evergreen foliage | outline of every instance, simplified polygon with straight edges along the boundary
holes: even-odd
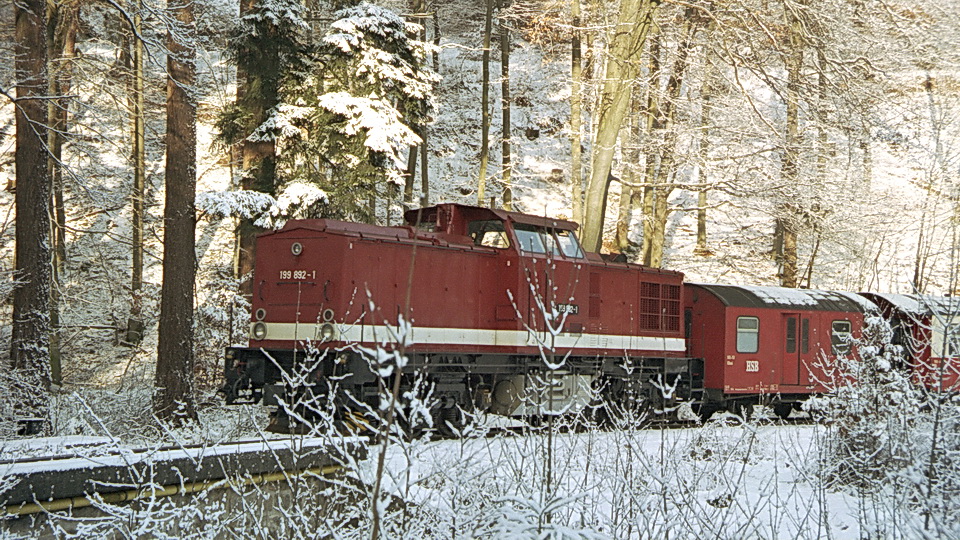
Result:
[[[305,37],[308,26],[304,19],[303,6],[299,0],[260,0],[251,11],[243,15],[228,42],[228,52],[237,65],[238,73],[245,75],[245,85],[233,105],[228,107],[221,113],[217,126],[222,142],[231,145],[246,143],[272,143],[277,139],[276,117],[283,87],[297,86],[307,76],[312,60],[311,48]],[[265,193],[275,194],[275,165],[270,151],[263,162],[256,164],[246,173],[255,180],[250,187]]]
[[[427,45],[413,38],[420,26],[407,23],[392,11],[366,3],[336,11],[335,20],[318,45],[316,69],[303,85],[288,92],[292,102],[279,108],[277,127],[284,137],[280,158],[288,179],[317,183],[330,197],[330,216],[372,221],[375,217],[372,200],[383,194],[387,182],[402,184],[404,150],[421,143],[413,127],[429,121],[433,86],[439,78],[427,67]]]

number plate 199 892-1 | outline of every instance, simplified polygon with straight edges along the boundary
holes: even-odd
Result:
[[[314,279],[316,272],[315,270],[279,270],[279,280],[297,280]]]

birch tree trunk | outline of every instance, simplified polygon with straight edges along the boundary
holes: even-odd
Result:
[[[605,204],[609,188],[609,179],[619,131],[630,103],[631,87],[640,70],[640,57],[647,34],[652,24],[660,0],[622,0],[616,25],[612,31],[608,53],[606,57],[605,79],[601,92],[597,128],[593,136],[591,170],[587,186],[584,213],[584,225],[582,237],[584,247],[591,251],[599,251],[602,244]]]
[[[482,62],[481,130],[480,166],[478,184],[478,206],[485,206],[487,169],[489,160],[489,145],[490,115],[489,106],[490,64],[492,25],[493,0],[485,0],[485,11]]]
[[[581,37],[581,11],[580,0],[571,0],[572,36],[571,59],[571,76],[572,80],[570,104],[571,108],[571,164],[572,210],[573,220],[579,224],[583,224],[583,189],[582,166],[582,64]]]
[[[167,73],[166,188],[164,215],[163,277],[156,381],[157,392],[154,404],[155,413],[159,419],[177,422],[196,418],[194,390],[193,307],[196,258],[195,251],[196,123],[196,102],[193,94],[196,76],[193,3],[183,3],[172,9],[177,25],[167,36]]]
[[[503,16],[503,12],[508,6],[508,0],[500,0],[499,8],[501,17],[500,22],[501,78],[502,122],[502,190],[503,207],[506,211],[513,210],[512,177],[511,132],[510,58],[510,38],[509,29]]]

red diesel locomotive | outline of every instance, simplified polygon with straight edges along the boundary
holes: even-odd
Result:
[[[228,402],[263,399],[270,405],[286,394],[289,374],[306,368],[314,396],[336,392],[347,407],[353,400],[373,405],[382,393],[375,372],[381,368],[363,351],[378,346],[401,350],[409,360],[400,381],[403,392],[412,388],[418,376],[427,378],[436,404],[435,418],[454,428],[461,421],[461,410],[477,410],[512,416],[538,415],[581,410],[592,402],[603,401],[624,405],[624,395],[633,395],[638,402],[699,401],[702,385],[702,361],[689,357],[682,324],[683,274],[614,261],[581,250],[572,222],[452,203],[407,212],[404,226],[384,227],[320,219],[290,221],[281,229],[258,237],[252,305],[250,346],[227,349],[225,394]],[[547,393],[533,383],[550,375]],[[398,324],[406,336],[396,340]],[[315,362],[318,351],[325,357]]]

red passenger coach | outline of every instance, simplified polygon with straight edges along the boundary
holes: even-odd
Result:
[[[877,293],[861,293],[879,306],[882,315],[890,322],[894,332],[892,344],[900,347],[901,358],[910,372],[914,383],[935,391],[960,391],[960,298],[926,295],[912,295]]]
[[[396,347],[390,330],[402,320],[412,324],[405,351],[411,360],[411,372],[425,373],[445,404],[511,415],[581,408],[594,399],[596,387],[621,390],[631,385],[652,395],[651,378],[657,377],[678,383],[679,396],[690,400],[699,388],[700,364],[687,358],[681,318],[683,274],[610,261],[580,249],[574,222],[449,203],[407,212],[404,226],[384,227],[330,220],[297,220],[258,238],[249,347],[228,349],[225,393],[232,402],[249,390],[255,400],[282,392],[281,372],[294,369],[308,343],[339,359],[321,364],[315,378],[338,377],[357,400],[373,401],[378,390],[366,360],[356,353],[356,345]],[[564,355],[568,357],[561,368],[550,370],[558,385],[549,411],[540,406],[533,412],[524,396],[531,379]]]
[[[866,311],[872,307],[868,301],[852,293],[813,290],[687,283],[685,297],[685,315],[689,340],[689,355],[705,359],[704,396],[700,414],[705,417],[722,408],[749,414],[750,406],[763,402],[771,404],[778,416],[785,417],[811,394],[826,391],[823,383],[830,379],[825,369],[837,355],[850,353],[851,340],[859,337]]]

